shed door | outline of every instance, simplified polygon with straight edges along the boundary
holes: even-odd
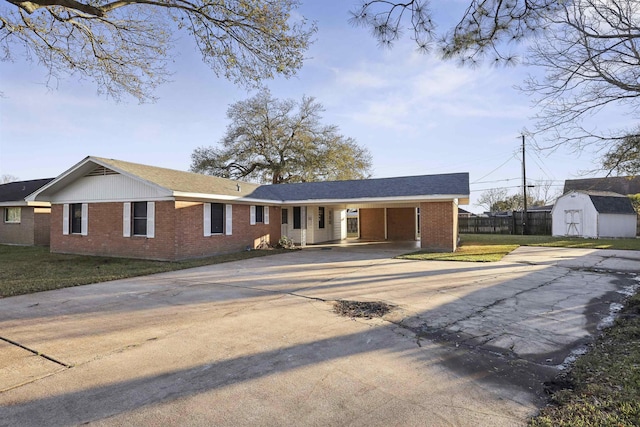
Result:
[[[583,210],[565,210],[565,227],[567,236],[582,236],[582,220],[581,222],[582,214]]]

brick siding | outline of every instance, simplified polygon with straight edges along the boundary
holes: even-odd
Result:
[[[280,237],[280,208],[270,207],[270,224],[249,225],[249,205],[233,205],[232,236],[220,235],[204,236],[203,211],[203,203],[166,201],[155,203],[155,238],[139,236],[123,237],[123,203],[91,203],[88,207],[88,236],[62,234],[62,205],[53,205],[51,217],[51,251],[55,252],[164,260],[177,260],[201,257],[244,250],[248,247],[253,248],[262,240],[276,244]]]
[[[48,246],[50,243],[50,216],[51,209],[47,207],[48,208],[42,208],[38,207],[34,209],[34,245]]]
[[[255,249],[262,241],[276,245],[280,238],[280,228],[281,211],[279,207],[269,207],[270,224],[258,223],[250,226],[250,205],[233,205],[232,235],[218,235],[204,236],[203,211],[203,203],[183,202],[176,202],[177,220],[176,228],[178,232],[176,236],[177,248],[176,259],[183,259],[208,256],[218,254],[242,251],[248,248]]]
[[[360,239],[369,240],[385,240],[385,219],[384,208],[365,208],[359,209],[360,233]]]
[[[387,240],[398,241],[415,240],[416,236],[416,212],[415,208],[387,208]]]
[[[5,208],[0,208],[0,214],[2,215],[0,219],[0,243],[6,244],[27,245],[34,245],[34,208],[23,206],[21,209],[21,214],[20,223],[5,223]]]
[[[421,248],[431,250],[435,252],[455,252],[457,245],[457,239],[458,235],[457,228],[457,207],[455,203],[451,202],[422,202],[420,208]]]

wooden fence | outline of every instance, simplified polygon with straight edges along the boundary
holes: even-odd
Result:
[[[458,221],[460,233],[495,234],[510,234],[519,235],[523,234],[523,212],[513,212],[512,216],[474,217],[460,217]],[[552,235],[552,221],[550,212],[527,212],[526,235]]]

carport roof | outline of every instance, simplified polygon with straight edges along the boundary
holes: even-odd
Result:
[[[30,197],[31,200],[46,200],[53,194],[71,182],[82,177],[116,173],[126,175],[133,179],[164,189],[167,194],[177,198],[208,199],[222,198],[246,202],[321,203],[359,201],[420,200],[447,199],[462,199],[461,203],[468,203],[469,193],[469,173],[459,173],[359,180],[314,182],[290,184],[262,185],[200,174],[110,159],[89,156],[62,174]]]
[[[393,198],[419,198],[427,196],[468,197],[469,193],[469,173],[452,173],[450,174],[428,175],[358,180],[313,182],[261,186],[252,193],[250,197],[259,198],[277,199],[284,202],[289,202],[366,199]]]

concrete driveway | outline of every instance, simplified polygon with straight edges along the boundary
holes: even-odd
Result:
[[[636,273],[640,268],[640,252],[520,247],[498,264],[406,261],[391,258],[408,250],[391,244],[341,247],[314,247],[288,254],[9,298],[0,299],[0,425],[226,425],[507,426],[522,425],[544,401],[544,382],[552,379],[610,318],[625,294],[638,284]],[[352,319],[339,316],[332,311],[332,300],[384,301],[397,307],[382,319]]]

